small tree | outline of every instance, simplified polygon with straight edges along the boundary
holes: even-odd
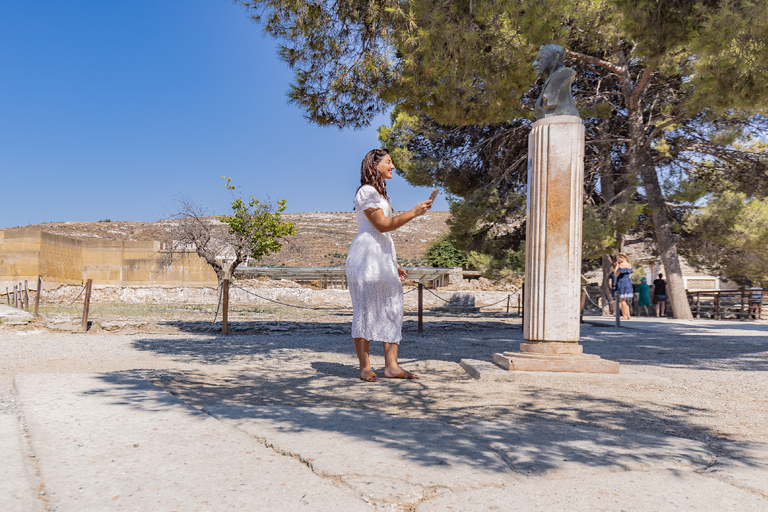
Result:
[[[467,266],[467,258],[453,243],[450,238],[446,235],[433,242],[424,254],[424,258],[434,267],[450,268],[455,267],[463,267]]]
[[[698,213],[689,217],[683,227],[692,235],[685,238],[682,247],[687,259],[694,267],[719,273],[742,284],[755,281],[764,282],[768,281],[768,257],[765,252],[768,245],[768,201],[748,197],[743,193],[726,191],[715,195],[709,201]]]
[[[194,250],[216,273],[219,284],[225,279],[231,279],[236,268],[250,256],[258,261],[265,256],[281,250],[283,237],[296,234],[294,223],[282,222],[281,215],[286,207],[286,200],[279,200],[276,206],[269,202],[263,203],[251,196],[248,204],[234,195],[235,187],[227,177],[226,187],[232,192],[234,199],[231,204],[234,214],[218,218],[209,216],[203,207],[187,198],[183,197],[178,199],[179,211],[172,217],[178,221],[168,232],[167,250],[161,262],[162,266],[169,266],[175,254]]]

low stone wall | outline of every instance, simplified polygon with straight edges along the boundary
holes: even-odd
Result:
[[[94,285],[92,289],[91,303],[118,303],[216,304],[219,294],[217,287],[120,286],[104,285]],[[296,305],[323,308],[352,308],[349,290],[300,288],[278,288],[242,286],[238,284],[230,287],[230,304],[235,305],[249,304],[258,305],[267,305],[281,303],[291,306]],[[508,291],[443,291],[439,290],[423,291],[423,306],[425,310],[442,309],[447,311],[470,310],[481,307],[483,311],[506,311]],[[55,303],[59,304],[71,302],[80,294],[83,286],[63,285],[53,285],[49,284],[43,286],[42,303]],[[416,311],[418,307],[418,293],[416,288],[406,287],[404,298],[406,311]],[[518,291],[510,297],[510,312],[516,311]]]

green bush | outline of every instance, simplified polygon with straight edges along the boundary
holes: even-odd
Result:
[[[467,256],[461,251],[455,247],[449,236],[446,235],[435,241],[427,250],[424,255],[424,259],[434,267],[450,268],[457,267],[465,268],[468,264]]]

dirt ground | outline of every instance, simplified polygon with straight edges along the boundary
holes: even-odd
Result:
[[[14,408],[12,377],[20,373],[57,372],[97,372],[136,370],[152,382],[198,408],[219,403],[274,404],[319,407],[327,406],[377,410],[396,416],[429,418],[456,424],[479,419],[547,421],[656,432],[713,443],[720,439],[768,442],[768,325],[754,322],[686,322],[662,319],[632,320],[614,328],[610,320],[590,316],[582,326],[583,350],[621,363],[621,375],[523,374],[509,382],[479,381],[470,378],[458,363],[462,359],[490,360],[493,353],[516,349],[523,336],[519,317],[502,313],[430,313],[425,319],[423,335],[417,332],[416,313],[406,313],[400,356],[402,366],[422,376],[413,382],[384,379],[375,384],[359,381],[350,335],[351,311],[306,311],[266,309],[235,312],[230,335],[224,336],[215,328],[203,333],[198,322],[210,321],[210,311],[190,311],[186,317],[167,322],[168,312],[114,316],[135,325],[112,333],[103,331],[80,333],[50,331],[40,319],[27,326],[0,325],[0,402],[3,408]],[[383,359],[380,345],[372,344],[374,368],[382,376]]]

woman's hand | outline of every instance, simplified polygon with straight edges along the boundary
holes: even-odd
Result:
[[[429,200],[418,203],[412,210],[415,216],[416,217],[420,216],[424,214],[431,208],[433,202],[432,200]]]
[[[399,263],[397,266],[398,272],[401,282],[404,282],[405,278],[406,276],[407,278],[407,273]]]
[[[381,232],[386,232],[394,230],[398,228],[417,217],[424,214],[432,205],[433,201],[428,200],[419,203],[412,209],[396,216],[387,218],[381,208],[369,208],[364,211],[365,215],[376,229]]]

